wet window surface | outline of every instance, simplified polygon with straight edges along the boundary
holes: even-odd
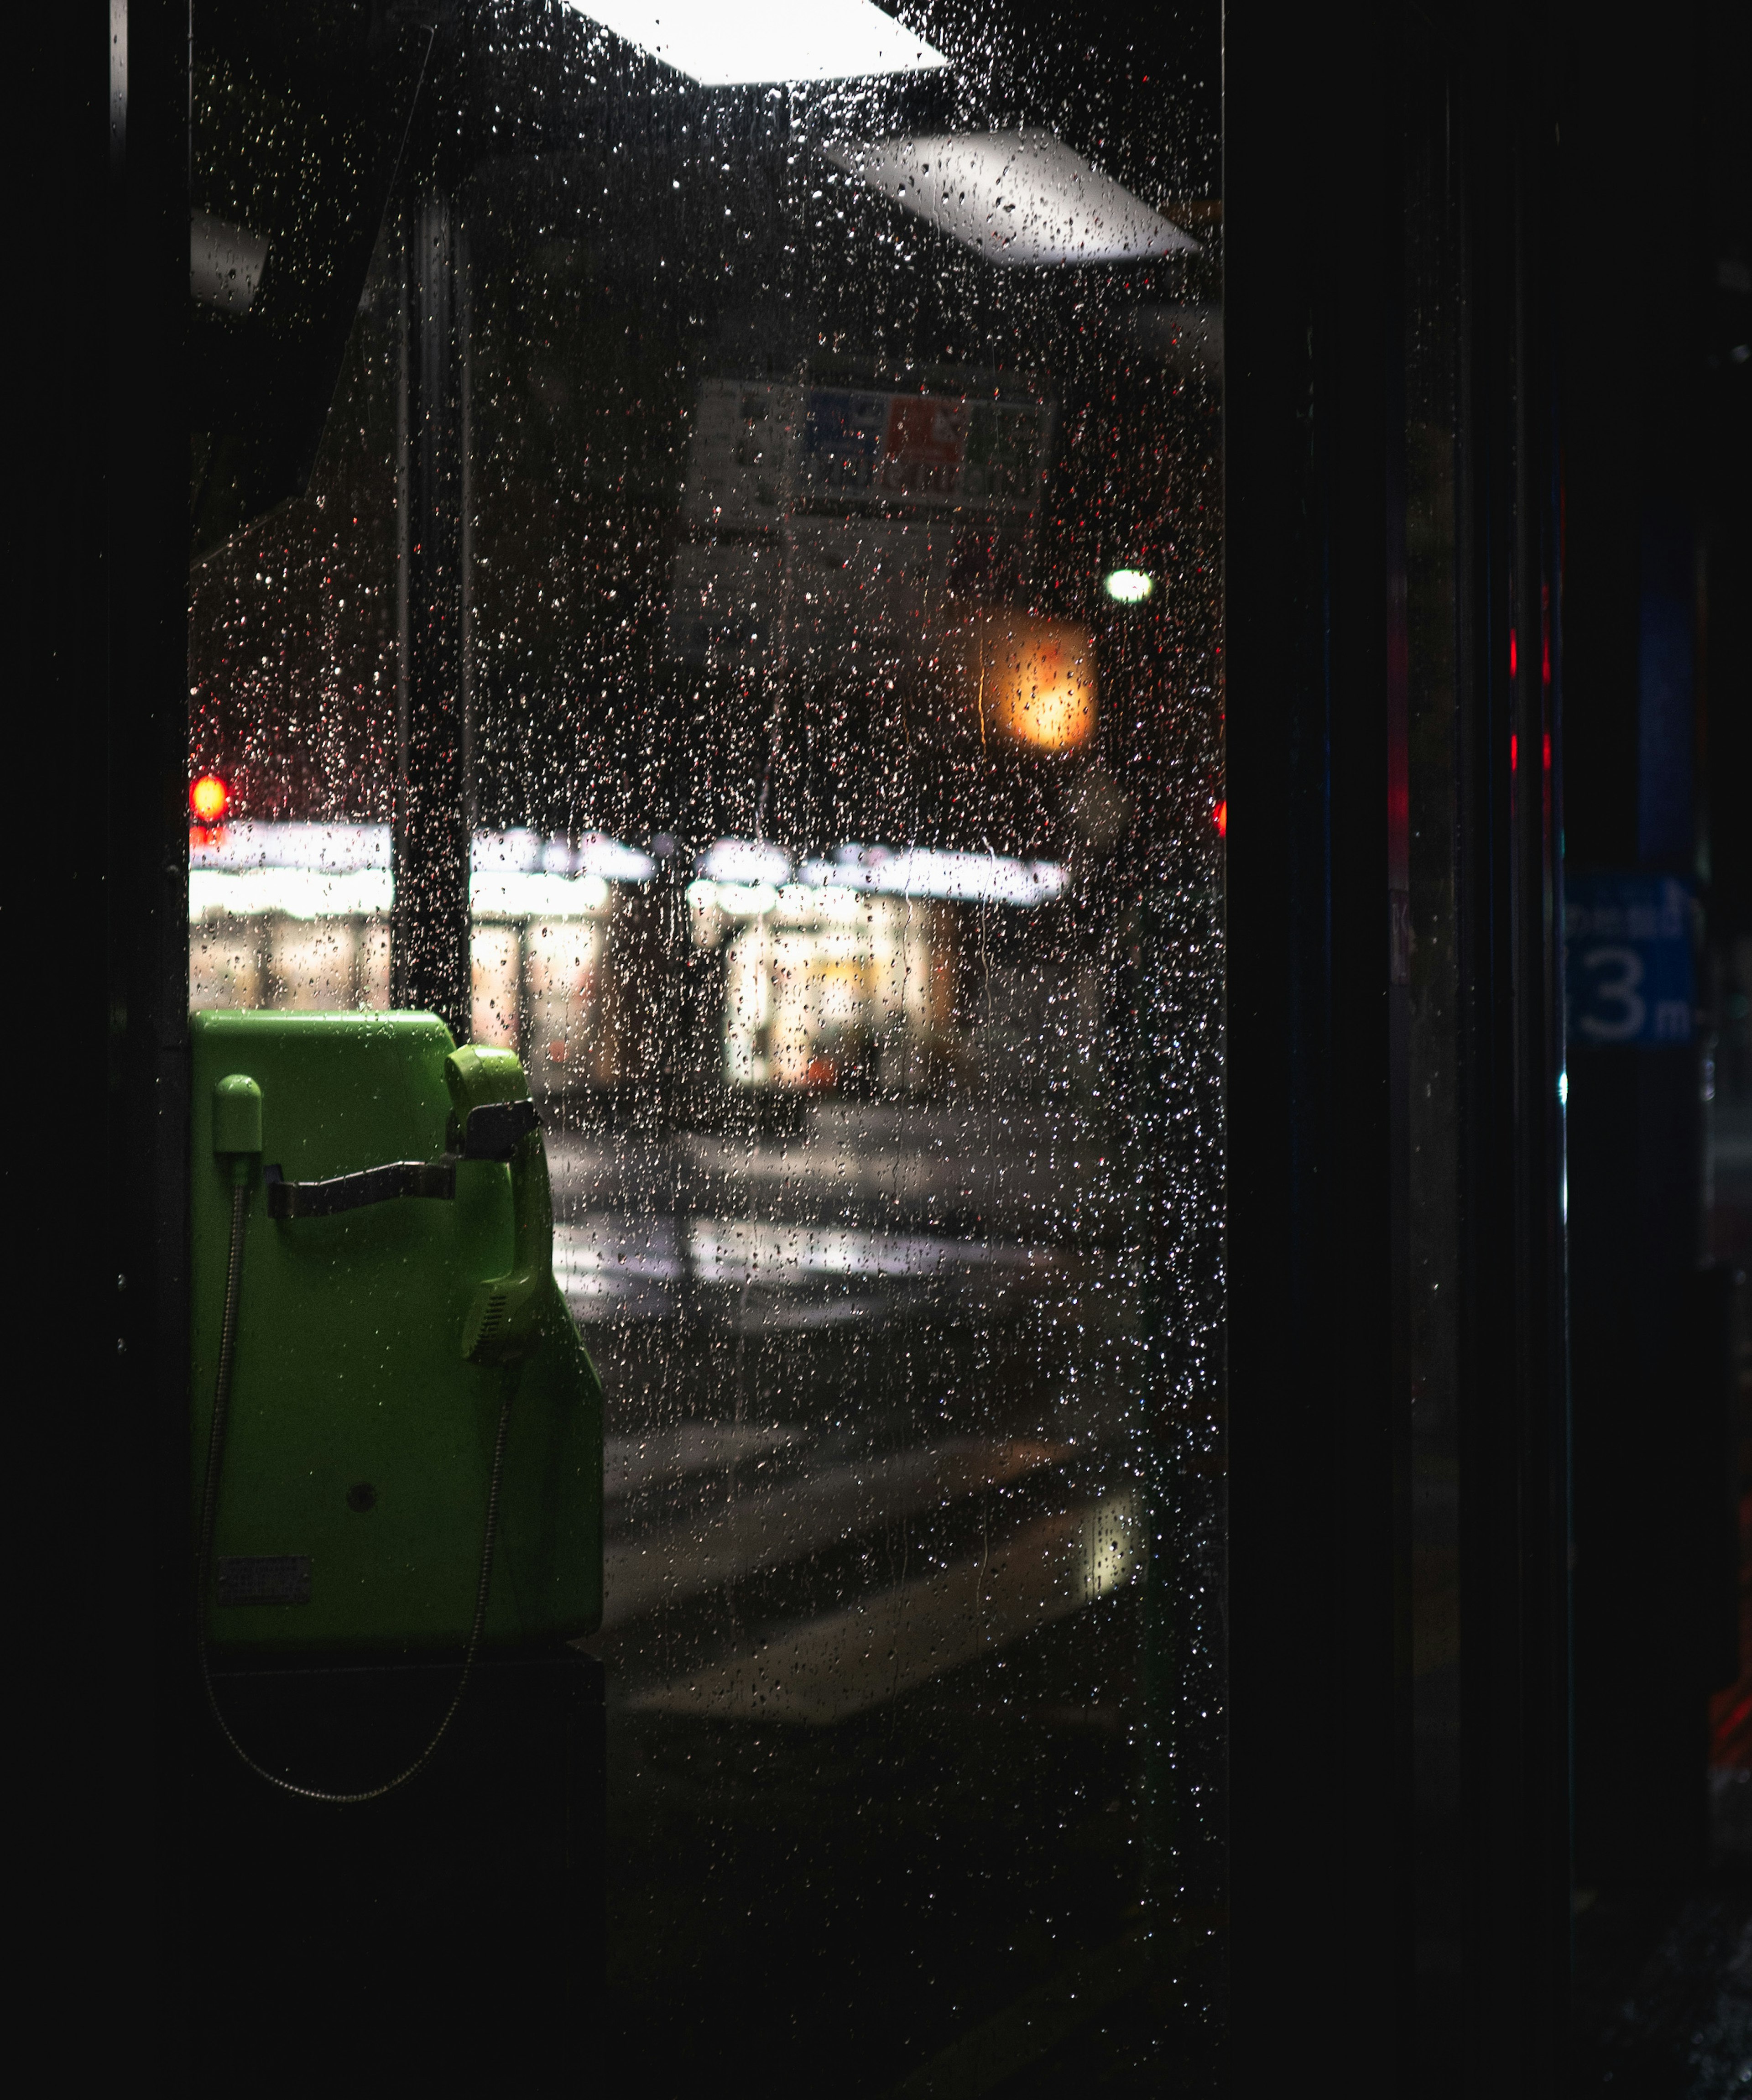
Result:
[[[1207,2032],[1220,1749],[1221,897],[1220,237],[1208,23],[1129,33],[1041,11],[699,10],[669,23],[607,0],[600,8],[489,7],[377,64],[413,114],[305,486],[265,503],[269,469],[218,436],[196,441],[191,678],[192,806],[189,957],[195,1007],[389,1008],[416,858],[397,842],[417,638],[421,416],[448,418],[455,637],[449,686],[470,905],[461,1034],[519,1052],[542,1114],[555,1198],[554,1272],[606,1384],[604,1665],[609,1723],[608,2007],[647,2049],[655,2090],[689,2089],[736,2049],[779,2088],[885,2091],[1044,1992],[1093,1991],[1088,2038],[1154,1974],[1186,2020],[1153,2024],[1191,2062]],[[274,328],[299,358],[298,285],[345,247],[288,170],[365,166],[363,146],[303,140],[313,90],[231,47],[197,59],[196,193],[212,329]],[[441,341],[418,294],[438,249],[451,307]]]

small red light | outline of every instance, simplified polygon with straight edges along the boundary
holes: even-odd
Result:
[[[224,780],[216,774],[206,773],[194,781],[188,792],[191,811],[198,823],[209,827],[216,825],[223,820],[228,810],[231,800],[230,790]]]
[[[1217,803],[1213,811],[1213,820],[1220,836],[1226,838],[1227,822],[1227,805],[1226,799]]]
[[[1518,734],[1511,731],[1511,774],[1518,770]]]
[[[1509,673],[1511,681],[1518,675],[1518,653],[1516,632],[1512,627],[1509,637]]]

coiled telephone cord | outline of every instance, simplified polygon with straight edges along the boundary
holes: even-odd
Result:
[[[474,1618],[456,1690],[439,1726],[417,1758],[401,1771],[381,1785],[356,1792],[331,1791],[298,1784],[263,1767],[243,1747],[221,1710],[211,1673],[207,1633],[208,1598],[211,1578],[212,1549],[236,1347],[248,1188],[234,1188],[219,1361],[204,1480],[197,1564],[196,1642],[201,1679],[209,1710],[232,1750],[252,1772],[276,1789],[302,1799],[333,1806],[360,1805],[383,1798],[412,1780],[428,1765],[447,1734],[464,1697],[474,1665],[485,1624],[496,1532],[502,1467],[517,1373],[509,1370],[501,1406],[488,1489],[488,1507]]]

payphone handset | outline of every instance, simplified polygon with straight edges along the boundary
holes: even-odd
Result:
[[[429,1014],[225,1012],[192,1016],[191,1399],[201,1653],[314,1660],[453,1652],[463,1659],[457,1700],[476,1652],[576,1637],[595,1630],[601,1611],[602,1386],[552,1273],[552,1201],[543,1139],[520,1062],[510,1052],[454,1045],[442,1022]]]
[[[475,1362],[514,1362],[538,1345],[545,1319],[563,1310],[552,1274],[552,1202],[545,1152],[521,1063],[511,1052],[470,1047],[453,1052],[445,1061],[444,1074],[453,1105],[452,1137],[463,1157],[505,1157],[510,1169],[513,1238],[512,1263],[506,1274],[481,1284],[471,1300],[461,1339],[464,1356]]]

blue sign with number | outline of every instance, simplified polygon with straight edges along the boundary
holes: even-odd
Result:
[[[1570,874],[1566,871],[1564,933],[1569,1041],[1572,1048],[1684,1045],[1692,1040],[1695,994],[1691,900],[1688,885],[1673,878],[1640,874]]]

